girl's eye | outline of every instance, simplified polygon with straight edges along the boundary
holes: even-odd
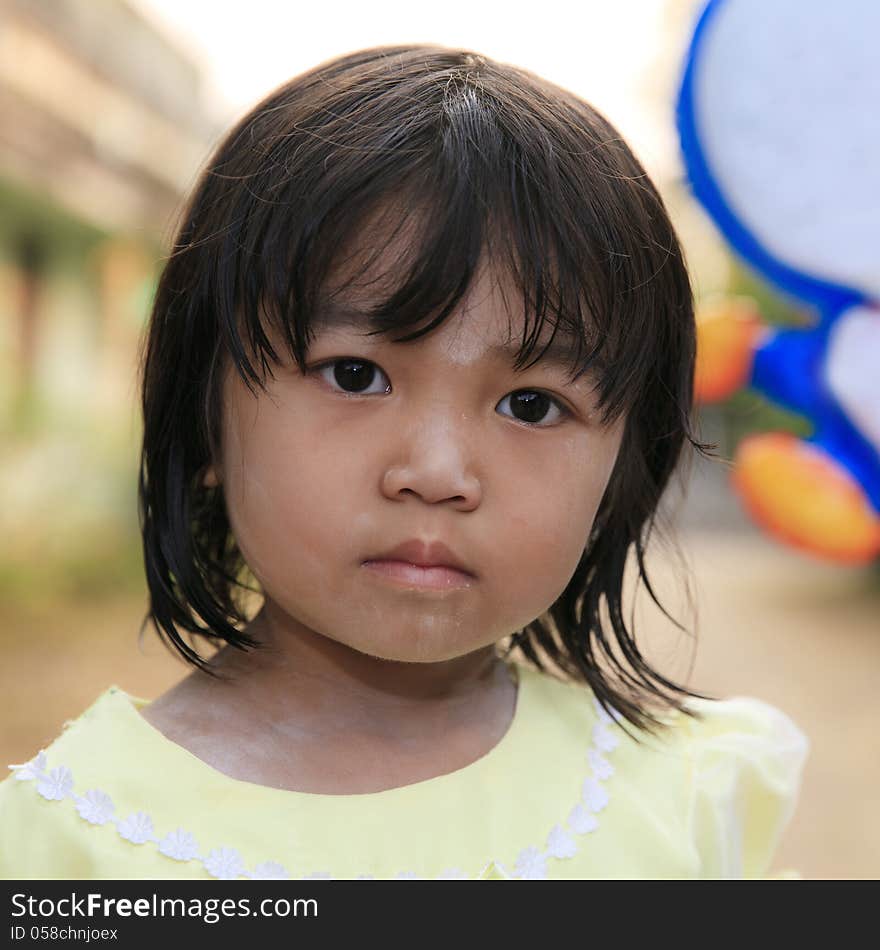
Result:
[[[388,394],[391,390],[390,383],[382,370],[372,362],[357,358],[340,358],[315,367],[313,372],[350,394]],[[504,397],[498,405],[509,402],[514,418],[532,427],[550,427],[569,415],[569,411],[558,401],[540,390],[518,390]],[[547,425],[547,420],[548,410],[551,414],[551,421]],[[373,385],[379,383],[378,389]],[[383,385],[381,379],[387,381]]]
[[[509,401],[512,410],[518,420],[535,427],[550,427],[569,415],[568,410],[552,397],[539,390],[519,390],[503,398],[499,406]],[[556,410],[548,425],[537,425],[546,419],[548,410]]]
[[[379,390],[369,388],[378,374],[387,379],[384,373],[374,364],[365,360],[354,358],[341,358],[324,364],[315,368],[315,372],[329,382],[328,373],[332,372],[333,382],[347,392],[354,394],[371,394],[376,392],[385,393],[390,392],[390,382]]]

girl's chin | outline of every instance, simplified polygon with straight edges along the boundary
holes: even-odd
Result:
[[[416,635],[402,633],[399,638],[384,636],[369,640],[363,639],[346,643],[349,648],[378,661],[397,663],[427,664],[448,662],[485,648],[486,644],[478,643],[457,648],[450,647],[448,639],[444,642],[436,642],[435,635],[421,639]]]

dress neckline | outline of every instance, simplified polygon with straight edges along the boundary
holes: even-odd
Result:
[[[511,722],[499,741],[480,757],[453,771],[403,785],[371,792],[355,793],[326,793],[286,789],[235,778],[211,765],[168,737],[144,718],[140,711],[150,704],[150,700],[129,693],[115,684],[109,687],[101,698],[108,704],[115,707],[142,742],[163,758],[186,764],[191,775],[210,785],[226,785],[246,794],[251,801],[258,797],[275,804],[282,800],[300,802],[304,804],[326,802],[342,806],[404,801],[428,791],[444,794],[467,782],[481,783],[493,774],[502,774],[514,764],[528,739],[527,732],[532,694],[533,677],[539,675],[515,663],[506,663],[516,682],[516,698]]]

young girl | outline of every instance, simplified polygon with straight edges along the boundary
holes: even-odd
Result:
[[[49,746],[0,785],[0,863],[5,876],[27,878],[668,878],[765,876],[796,797],[807,741],[786,715],[754,699],[711,700],[667,680],[644,660],[621,611],[624,566],[631,551],[652,597],[643,558],[660,499],[687,443],[704,452],[690,431],[695,338],[691,291],[679,246],[657,191],[616,131],[583,100],[533,74],[470,52],[430,45],[367,49],[324,63],[274,92],[241,121],[220,145],[192,196],[160,283],[145,346],[140,510],[150,605],[146,620],[194,669],[183,681],[151,703],[111,686]],[[196,649],[196,637],[219,648],[207,656]]]

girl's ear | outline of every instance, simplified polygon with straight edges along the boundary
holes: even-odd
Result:
[[[214,465],[206,466],[202,480],[203,487],[216,487],[219,485],[220,481],[218,473]]]

